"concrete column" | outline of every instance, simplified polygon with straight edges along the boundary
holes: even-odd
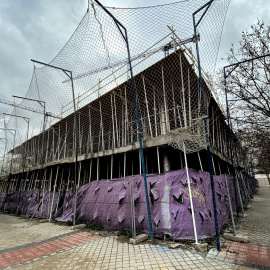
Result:
[[[165,153],[164,152],[163,158],[163,162],[164,172],[170,171],[171,169],[170,163],[168,157],[169,156]]]

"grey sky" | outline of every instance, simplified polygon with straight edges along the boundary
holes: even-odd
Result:
[[[30,60],[31,58],[45,62],[48,62],[54,58],[68,40],[71,35],[82,18],[87,8],[87,0],[78,0],[74,1],[68,0],[46,0],[41,1],[31,0],[19,0],[15,1],[7,0],[2,0],[0,3],[0,32],[1,36],[0,51],[0,76],[1,86],[0,91],[2,99],[12,101],[12,95],[16,95],[25,96],[31,79],[33,65]],[[241,37],[241,31],[248,29],[258,18],[262,20],[267,24],[270,24],[270,6],[267,0],[232,0],[230,5],[225,23],[219,57],[225,56],[225,52],[228,52],[231,44],[233,43],[237,44]],[[174,2],[170,0],[151,1],[141,0],[132,0],[127,2],[126,0],[100,0],[105,6],[126,7],[131,7],[155,5]],[[0,103],[0,114],[11,108]],[[225,65],[227,62],[218,60],[220,66]]]

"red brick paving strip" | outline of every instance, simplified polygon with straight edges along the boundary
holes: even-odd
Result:
[[[226,241],[222,248],[221,252],[219,252],[218,257],[226,258],[227,259],[239,261],[250,264],[262,266],[270,267],[270,247],[260,246],[252,244],[234,242],[230,241]]]
[[[68,236],[55,240],[41,244],[25,248],[20,249],[18,250],[0,254],[0,269],[15,265],[36,259],[53,253],[88,241],[97,238],[99,234],[95,234],[87,232],[82,232]]]

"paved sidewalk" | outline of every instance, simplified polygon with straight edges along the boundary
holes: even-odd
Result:
[[[252,207],[246,211],[247,214],[247,218],[240,219],[237,228],[237,233],[248,237],[248,243],[238,243],[230,241],[226,241],[220,253],[207,256],[211,258],[215,258],[219,260],[247,266],[254,268],[264,269],[270,270],[270,186],[260,186],[258,194],[253,198]]]
[[[259,193],[254,198],[251,208],[246,212],[248,217],[239,221],[237,227],[237,233],[249,236],[249,243],[239,243],[226,241],[219,253],[214,256],[203,254],[191,249],[171,249],[162,244],[156,245],[152,244],[148,241],[134,246],[129,244],[120,237],[111,234],[105,235],[89,229],[72,231],[71,227],[55,223],[39,223],[36,219],[28,226],[28,220],[0,213],[0,269],[7,269],[106,269],[110,270],[115,269],[119,270],[124,269],[136,270],[143,269],[198,269],[247,269],[256,268],[270,270],[270,187],[260,187]]]
[[[111,234],[105,235],[88,229],[71,231],[70,227],[52,223],[39,223],[35,220],[31,226],[27,226],[27,220],[4,214],[0,214],[0,233],[1,237],[0,260],[0,268],[3,269],[106,269],[134,269],[194,269],[250,269],[248,268],[209,258],[205,258],[205,255],[189,249],[171,249],[164,245],[153,245],[149,241],[135,246],[129,244],[120,237]]]
[[[97,237],[97,235],[86,232],[75,233],[75,234],[59,238],[54,240],[46,241],[44,243],[28,246],[20,246],[11,250],[6,250],[1,252],[0,257],[0,268],[4,268],[21,264],[26,263],[24,262],[34,261],[45,256],[55,254],[58,252],[68,249]]]
[[[0,245],[0,253],[1,255],[1,250],[15,247],[42,241],[51,238],[66,234],[71,232],[70,227],[65,225],[50,223],[42,223],[34,219],[28,226],[28,219],[22,219],[15,216],[11,216],[0,212],[0,234],[1,238]]]

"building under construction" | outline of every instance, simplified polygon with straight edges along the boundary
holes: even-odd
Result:
[[[2,175],[0,185],[2,210],[34,217],[66,222],[70,221],[99,224],[107,228],[149,232],[148,222],[149,212],[154,234],[158,236],[166,234],[176,239],[202,239],[215,234],[214,214],[216,210],[220,229],[232,211],[243,207],[249,203],[255,190],[255,182],[247,169],[246,158],[241,149],[241,144],[226,124],[226,119],[212,88],[209,78],[203,70],[201,84],[198,69],[199,62],[190,49],[195,44],[195,38],[181,40],[174,29],[168,27],[168,33],[151,47],[131,59],[135,74],[131,77],[127,61],[119,61],[102,69],[98,67],[96,72],[102,72],[91,91],[84,92],[75,99],[74,113],[70,100],[63,105],[59,114],[60,120],[55,121],[46,129],[10,150],[8,159],[2,166]],[[74,75],[75,90],[81,80],[90,80],[93,72]],[[61,87],[70,87],[72,78],[61,75]],[[212,175],[215,187],[214,193],[216,205],[212,203],[213,194],[210,183]],[[145,169],[148,192],[143,185]],[[143,158],[140,149],[140,136],[142,140]],[[147,216],[147,197],[150,203]],[[132,89],[132,78],[134,83],[135,95]],[[43,69],[51,69],[48,65]]]

